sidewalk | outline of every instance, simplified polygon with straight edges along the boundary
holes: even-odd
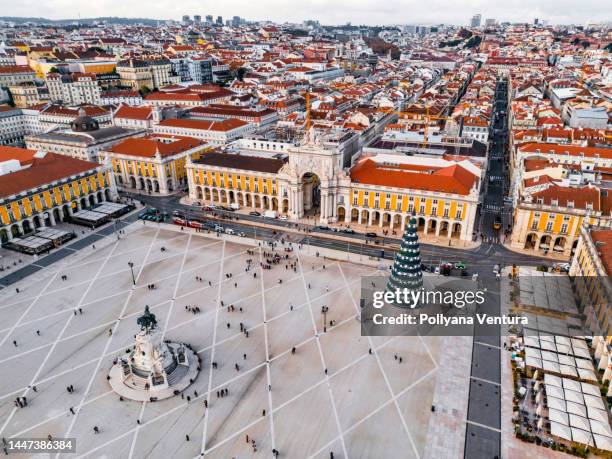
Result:
[[[540,251],[523,249],[512,247],[510,242],[504,242],[502,245],[507,249],[513,252],[524,255],[529,256],[540,257],[549,259],[552,261],[560,261],[567,262],[572,258],[565,255],[552,252],[549,252],[546,256]]]
[[[275,225],[271,223],[266,223],[266,220],[256,221],[241,218],[240,222],[250,225],[275,230],[280,230],[289,232],[306,234],[305,227],[310,229],[308,234],[312,233],[318,236],[334,239],[345,242],[352,243],[364,243],[364,239],[360,239],[352,237],[343,236],[338,232],[312,232],[312,228],[319,226],[315,223],[313,224],[314,219],[309,217],[286,221],[296,226],[292,227]],[[376,233],[378,236],[396,240],[398,242],[384,245],[392,247],[398,247],[402,236],[401,231],[395,230],[396,234],[383,235],[383,228],[372,226],[362,225],[355,223],[336,223],[334,224],[323,225],[330,228],[340,230],[348,228],[353,229],[358,235],[362,235],[368,232]],[[435,245],[441,247],[449,247],[470,250],[479,247],[481,243],[480,241],[464,241],[457,239],[452,239],[442,236],[429,236],[419,232],[419,242],[424,244]],[[261,209],[243,207],[237,211],[232,213],[239,217],[245,215],[252,211],[261,211]],[[187,196],[180,199],[180,204],[191,206],[194,201]],[[208,213],[207,217],[221,220],[225,220]]]

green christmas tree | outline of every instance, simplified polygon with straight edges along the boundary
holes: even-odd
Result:
[[[417,221],[413,214],[406,226],[402,239],[400,248],[395,258],[394,263],[391,269],[391,274],[387,284],[387,291],[395,292],[399,289],[399,291],[420,289],[423,285],[423,279],[421,266],[420,249],[417,232]],[[407,307],[408,305],[402,305]]]

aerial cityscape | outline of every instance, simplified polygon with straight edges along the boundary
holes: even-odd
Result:
[[[384,4],[262,1],[258,3],[231,1],[224,5],[102,2],[88,5],[50,0],[10,4],[0,0],[0,293],[0,456],[55,458],[154,458],[425,459],[612,458],[612,155],[612,6],[586,0],[579,5],[541,0],[502,5],[436,0],[427,10],[409,0]]]

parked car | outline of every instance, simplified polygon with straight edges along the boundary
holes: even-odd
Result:
[[[466,266],[463,262],[459,261],[461,262],[455,263],[454,268],[456,269],[465,270]]]
[[[270,218],[273,219],[277,218],[277,212],[273,210],[266,210],[263,215],[265,219],[266,218]]]
[[[224,232],[225,228],[220,225],[216,224],[214,227],[214,231],[217,232]]]
[[[225,230],[225,234],[232,235],[236,234],[234,230],[230,228],[226,228]]]
[[[286,221],[288,220],[288,216],[286,215],[281,215],[280,217],[279,215],[279,220]]]
[[[253,211],[249,212],[249,215],[254,216],[261,216],[261,213],[260,213],[256,211]]]
[[[327,226],[323,225],[320,225],[316,227],[317,230],[324,231],[331,231],[331,228]]]
[[[373,232],[369,232],[365,233],[365,235],[367,238],[376,238],[378,237],[377,233]]]
[[[355,231],[353,229],[347,228],[340,231],[346,234],[355,234]]]

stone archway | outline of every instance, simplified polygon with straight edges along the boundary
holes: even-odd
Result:
[[[134,176],[130,176],[129,178],[130,182],[130,187],[135,189],[136,187],[137,189],[137,184],[136,180]]]
[[[196,199],[202,200],[203,198],[202,188],[199,186],[197,186],[196,189]]]
[[[440,223],[440,227],[439,234],[441,236],[448,237],[449,235],[450,226],[448,221],[443,221]]]
[[[573,256],[577,248],[579,240],[577,239],[572,243],[571,254],[569,255]]]
[[[42,221],[40,217],[40,216],[37,215],[32,218],[33,223],[35,229],[36,229],[42,226]]]
[[[392,218],[392,225],[394,229],[403,229],[402,215],[400,214],[394,214]]]
[[[211,190],[207,187],[205,187],[204,190],[204,200],[209,201],[211,200]]]
[[[437,225],[437,220],[435,219],[430,219],[428,223],[427,232],[429,234],[434,234],[436,233]]]
[[[9,242],[8,241],[9,236],[7,231],[4,227],[3,229],[0,229],[0,242],[3,243]]]
[[[461,223],[455,223],[452,225],[451,238],[458,239],[461,237],[462,226]]]
[[[379,211],[373,211],[371,215],[371,220],[370,224],[373,226],[379,225],[379,224],[381,220],[381,215]]]
[[[21,231],[18,224],[15,224],[10,227],[12,237],[17,237],[21,235]]]
[[[524,248],[528,250],[532,250],[535,249],[538,238],[537,234],[533,233],[531,233],[527,235],[525,243]]]
[[[303,208],[304,214],[317,214],[319,210],[321,194],[320,191],[320,180],[318,176],[311,172],[307,172],[301,177],[301,182],[303,197]]]
[[[356,223],[359,221],[359,211],[357,208],[353,208],[352,210],[351,208],[351,222]]]
[[[339,206],[337,209],[338,221],[340,222],[344,222],[346,217],[346,211],[344,207],[343,206]]]
[[[558,252],[564,252],[566,247],[567,241],[566,237],[560,236],[555,239],[555,241],[553,247],[553,251]]]
[[[22,224],[23,234],[28,234],[28,233],[32,232],[32,226],[29,220],[23,220]]]
[[[89,200],[89,204],[92,208],[95,204],[95,199],[93,195],[90,195],[88,199]]]
[[[289,209],[289,200],[287,199],[283,199],[282,202],[282,211],[284,214],[288,213]]]
[[[361,219],[360,223],[364,225],[367,225],[369,220],[369,211],[364,209],[364,210],[361,211]]]
[[[549,235],[544,234],[546,235],[541,236],[538,248],[541,250],[549,251],[551,248],[552,237]]]
[[[271,201],[272,205],[272,210],[278,211],[278,201],[276,197],[273,197]]]
[[[426,226],[426,222],[425,218],[421,217],[419,217],[417,223],[417,232],[420,233],[424,233],[425,231]]]
[[[212,191],[212,201],[215,202],[219,202],[219,193],[217,189],[215,187]]]

